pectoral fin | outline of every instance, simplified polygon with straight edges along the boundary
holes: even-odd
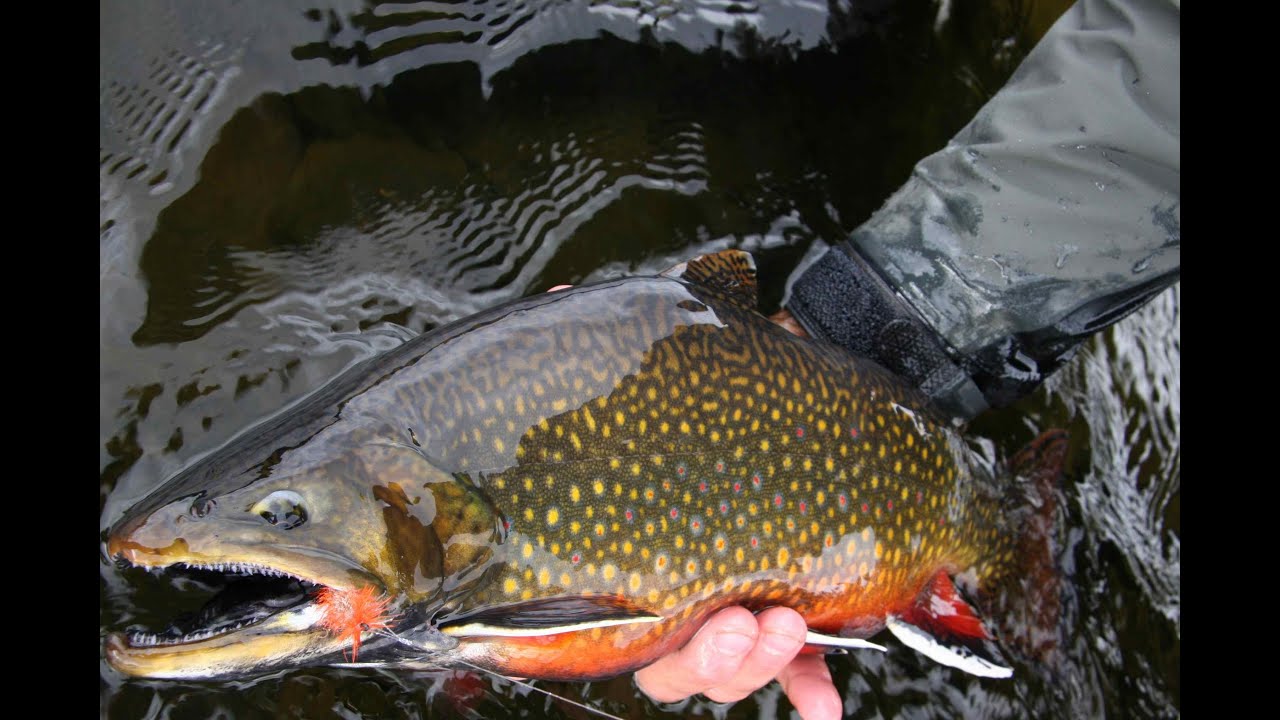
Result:
[[[491,636],[498,637],[535,637],[621,625],[658,622],[664,618],[614,598],[585,596],[534,600],[491,608],[441,624],[440,631],[451,637]]]

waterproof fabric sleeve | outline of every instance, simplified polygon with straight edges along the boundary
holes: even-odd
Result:
[[[919,161],[907,183],[844,244],[814,249],[792,276],[784,303],[809,332],[871,357],[909,377],[955,415],[971,417],[989,405],[1004,405],[1027,393],[1070,356],[1080,340],[1123,317],[1180,277],[1180,12],[1177,4],[1164,1],[1080,0],[1052,27],[1003,88],[945,148]]]

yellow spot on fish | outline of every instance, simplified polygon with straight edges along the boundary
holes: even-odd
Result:
[[[631,471],[633,475],[638,476],[641,474],[641,465],[637,462],[632,464]]]
[[[638,573],[632,573],[629,578],[629,587],[632,592],[636,592],[639,591],[642,585],[642,576]]]
[[[603,482],[599,480],[595,480],[592,486],[593,492],[598,496],[603,494],[605,489]]]
[[[532,508],[526,508],[524,511],[524,517],[526,521],[532,522],[534,519],[534,513]]]
[[[518,582],[513,578],[507,578],[503,584],[504,593],[509,594],[514,594],[518,589]]]
[[[557,508],[552,508],[546,512],[547,525],[554,526],[559,522],[560,515]]]
[[[544,567],[540,569],[538,575],[538,579],[539,585],[544,586],[549,585],[550,581],[550,574],[548,569]]]
[[[602,569],[602,577],[606,580],[612,580],[616,573],[616,567],[612,564],[605,564]]]
[[[779,549],[777,555],[777,564],[779,568],[784,567],[788,562],[790,558],[789,551],[786,547]]]
[[[576,485],[572,485],[570,489],[570,497],[572,501],[576,503],[580,501],[580,493],[579,489]]]
[[[524,543],[522,547],[522,557],[527,559],[531,558],[533,552],[533,548],[532,544],[528,543]]]
[[[760,442],[760,448],[762,452],[768,452],[770,447],[770,442],[766,439],[762,439]]]

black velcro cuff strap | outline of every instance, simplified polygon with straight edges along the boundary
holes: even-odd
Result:
[[[793,283],[787,308],[810,334],[841,346],[858,356],[869,358],[908,381],[927,394],[945,409],[967,418],[986,408],[982,395],[968,375],[948,357],[939,338],[850,245],[843,243],[834,247],[812,265]]]

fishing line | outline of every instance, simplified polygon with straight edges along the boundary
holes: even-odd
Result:
[[[504,681],[513,683],[581,708],[587,711],[611,720],[622,720],[624,719],[599,709],[556,694],[552,692],[535,686],[524,681],[502,675],[493,671],[473,664],[461,659],[451,658],[451,661],[492,676]],[[400,642],[413,646],[413,644],[389,629],[375,631],[375,634],[393,638]]]
[[[547,695],[606,718],[613,720],[623,720],[623,719],[599,709],[556,694],[523,681],[501,675],[495,672],[459,659],[453,660],[458,663],[501,679]]]

